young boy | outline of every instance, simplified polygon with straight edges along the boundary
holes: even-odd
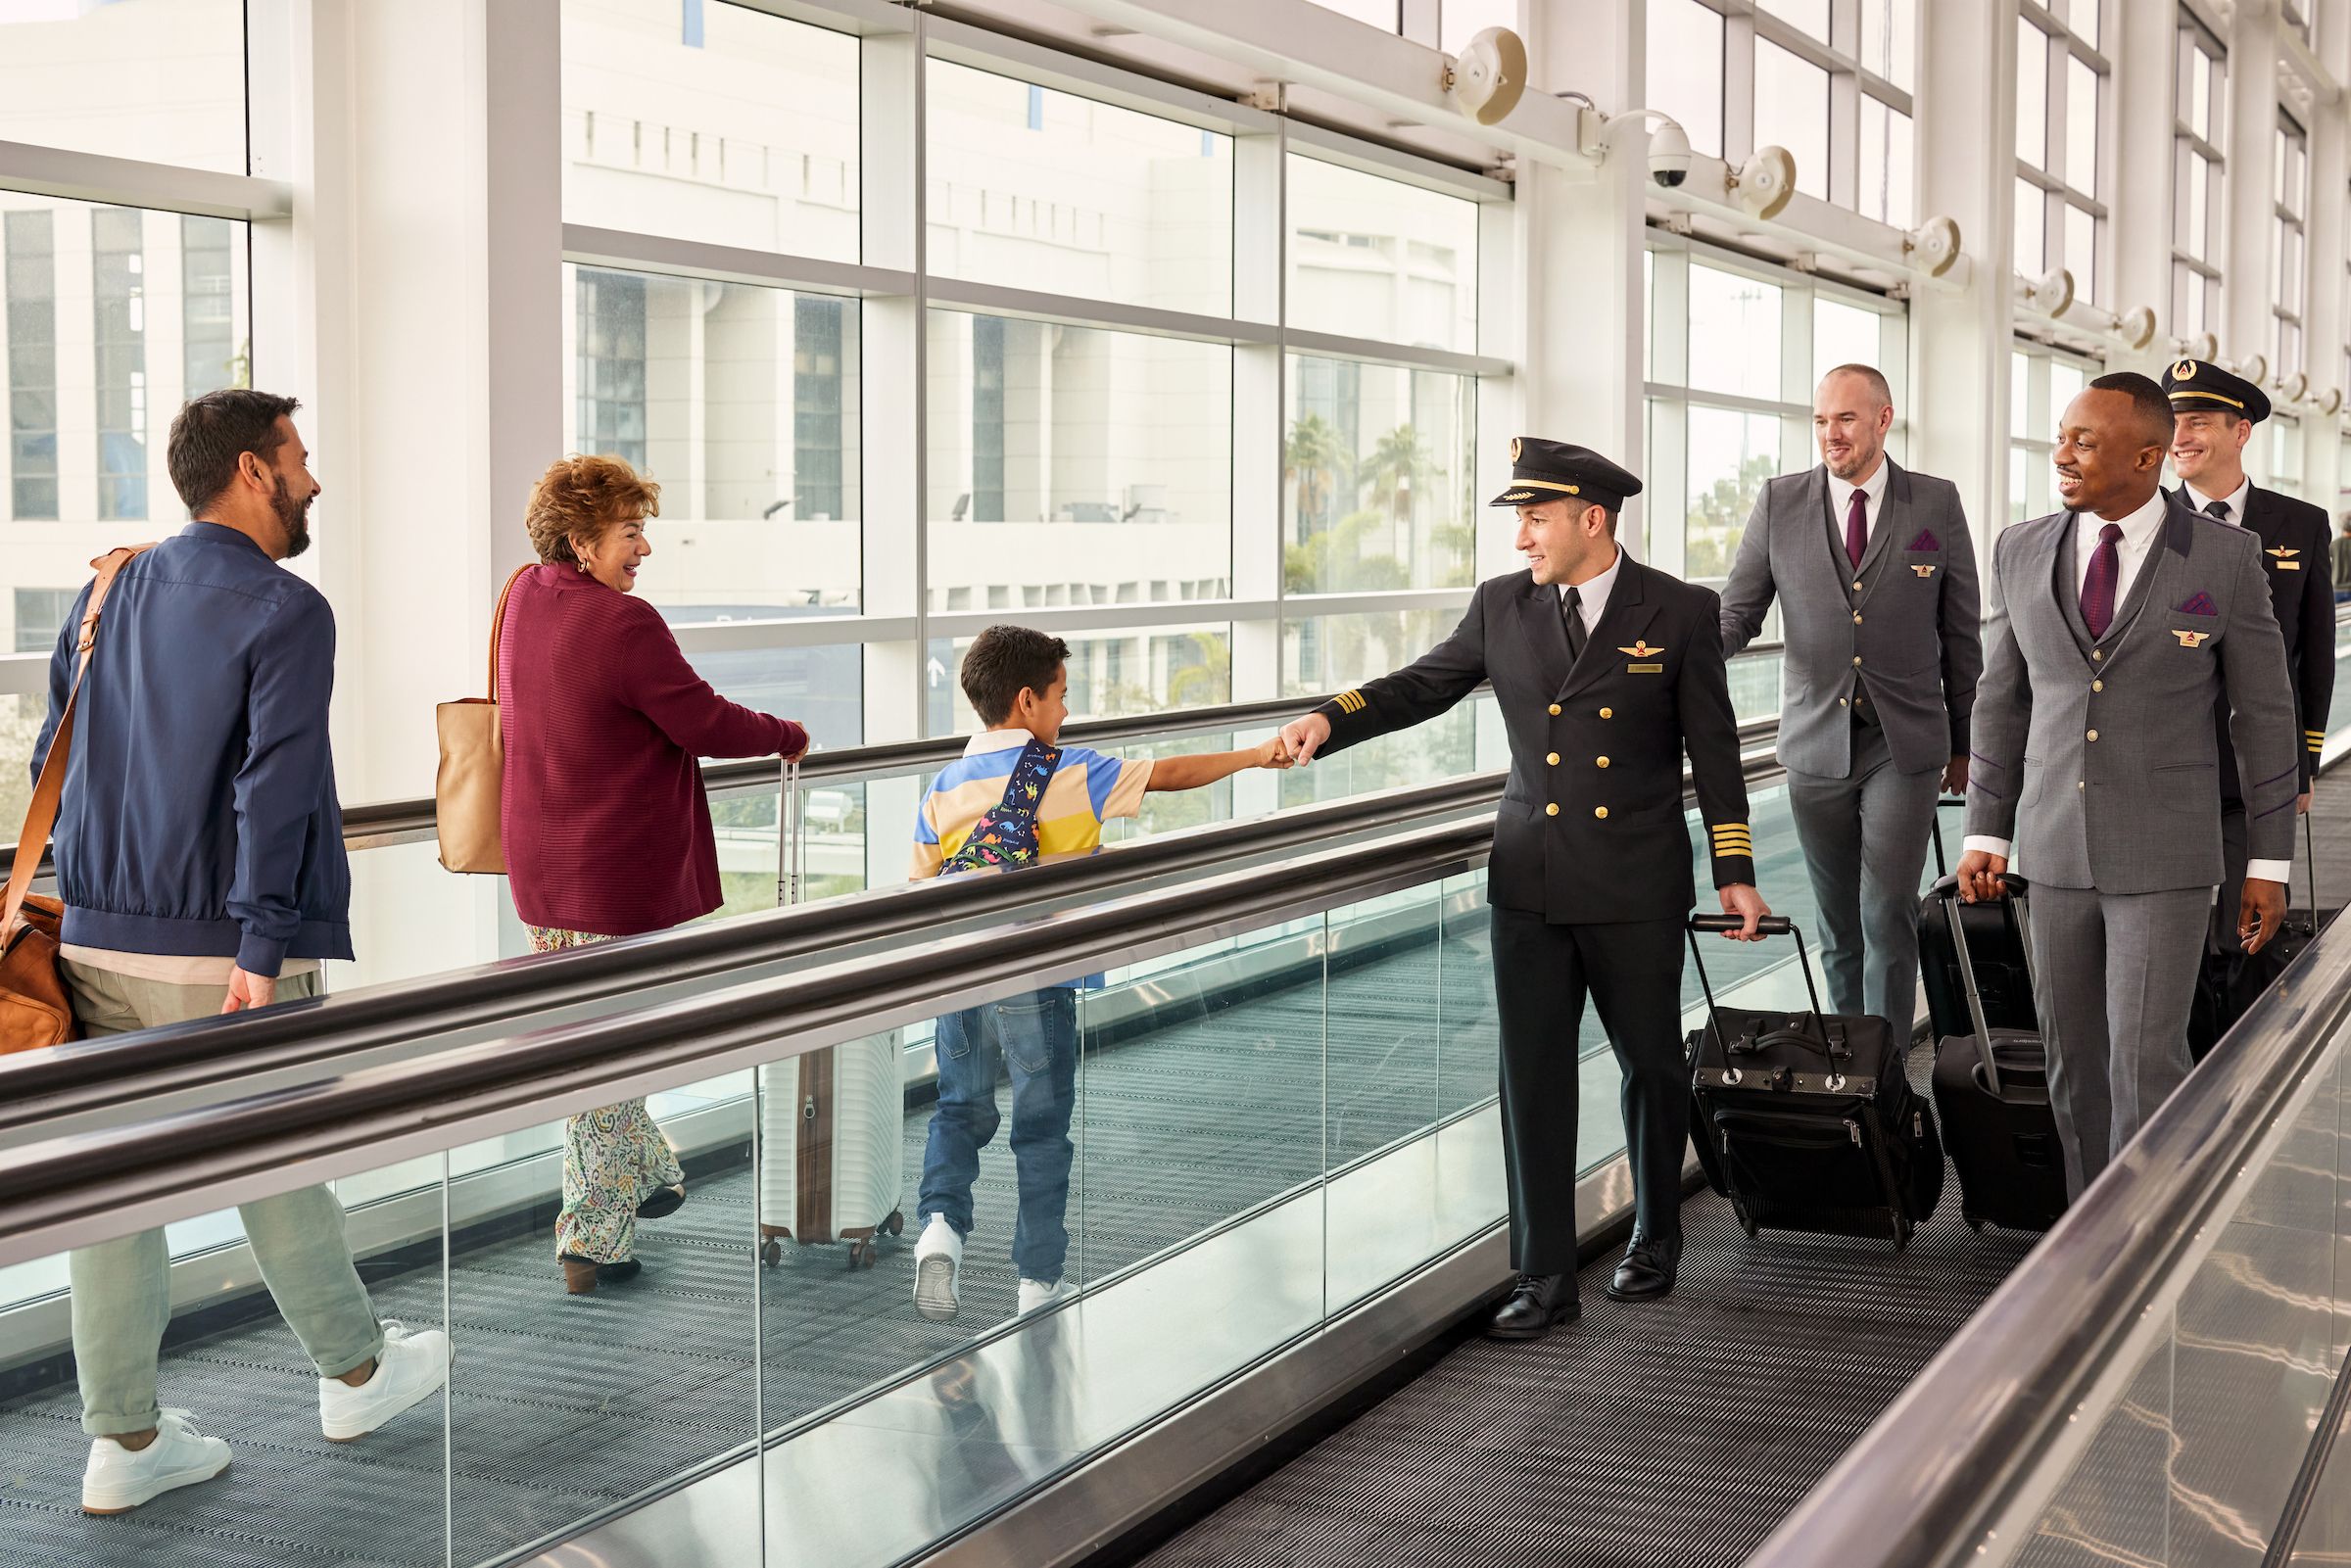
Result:
[[[1066,642],[1033,630],[1000,625],[985,630],[965,653],[960,684],[986,728],[935,781],[918,813],[911,875],[915,880],[986,869],[1007,869],[1096,852],[1105,821],[1137,815],[1145,792],[1198,788],[1249,768],[1287,768],[1291,763],[1278,738],[1244,751],[1128,761],[1056,742],[1067,714]],[[924,1318],[942,1322],[956,1316],[961,1247],[973,1224],[972,1193],[981,1152],[997,1130],[996,1079],[1008,1068],[1012,1086],[1012,1148],[1020,1196],[1011,1255],[1019,1273],[1019,1310],[1030,1312],[1061,1297],[1068,1237],[1063,1221],[1074,1151],[1070,1138],[1078,1052],[1075,980],[943,1017],[936,1023],[937,1108],[930,1126],[917,1212],[915,1306]]]

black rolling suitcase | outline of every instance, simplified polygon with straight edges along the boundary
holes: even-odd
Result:
[[[2314,941],[2318,932],[2341,911],[2321,907],[2316,884],[2315,836],[2309,816],[2304,817],[2309,905],[2288,910],[2278,934],[2257,954],[2207,954],[2191,1011],[2189,1042],[2193,1059],[2200,1063],[2228,1030]]]
[[[1948,896],[1956,884],[1946,863],[1940,825],[1940,810],[1964,804],[1964,796],[1939,799],[1934,841],[1938,879],[1921,902],[1918,924],[1919,970],[1927,998],[1931,1037],[1938,1040],[1970,1032],[1975,1027],[1962,980],[1961,965],[1947,913],[1955,908],[1965,930],[1980,1006],[1991,1028],[2034,1033],[2038,1025],[2021,925],[2014,921],[2004,901],[1959,905]]]
[[[1688,1037],[1694,1103],[1693,1132],[1710,1185],[1729,1199],[1750,1237],[1761,1228],[1890,1238],[1899,1250],[1939,1202],[1945,1168],[1932,1110],[1911,1088],[1905,1071],[1905,1047],[1882,1018],[1824,1016],[1801,935],[1786,918],[1768,918],[1760,927],[1766,934],[1795,934],[1812,1008],[1796,1014],[1719,1006],[1715,1001],[1695,935],[1737,928],[1738,917],[1694,915],[1688,923],[1692,949],[1708,1002],[1708,1024]]]
[[[1963,1032],[1940,1036],[1933,1077],[1935,1103],[1960,1182],[1962,1217],[1978,1231],[1988,1222],[2010,1230],[2046,1230],[2068,1207],[2063,1159],[2049,1099],[2045,1046],[2038,1030],[1991,1024],[1979,988],[1968,981],[1983,971],[1981,960],[1970,962],[1977,924],[1968,918],[1974,912],[1995,910],[2013,934],[2019,955],[2029,954],[2028,884],[2021,877],[2007,875],[2008,898],[1967,906],[1958,899],[1953,878],[1939,881],[1927,904],[1941,915],[1945,941],[1953,950],[1968,1021]],[[2024,982],[2030,995],[2030,958]]]

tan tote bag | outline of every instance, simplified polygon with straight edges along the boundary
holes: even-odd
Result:
[[[515,569],[499,595],[490,632],[486,697],[460,699],[436,706],[439,758],[435,791],[436,825],[441,864],[455,873],[503,875],[505,871],[501,832],[501,806],[504,753],[497,682],[501,636],[508,595],[527,566]]]

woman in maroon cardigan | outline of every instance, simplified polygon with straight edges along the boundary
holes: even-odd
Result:
[[[726,701],[693,670],[657,610],[632,595],[641,564],[650,553],[644,519],[658,514],[658,488],[616,457],[573,456],[552,464],[534,491],[526,524],[542,563],[521,573],[509,593],[497,659],[504,756],[501,823],[511,896],[536,951],[547,951],[665,928],[707,914],[722,903],[714,834],[696,758],[800,754],[808,743],[802,727]],[[669,1213],[684,1201],[683,1172],[667,1140],[640,1098],[570,1118],[555,1245],[569,1292],[582,1293],[640,1272],[633,1251],[635,1220]]]

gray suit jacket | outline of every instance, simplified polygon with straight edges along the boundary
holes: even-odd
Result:
[[[2250,859],[2291,860],[2299,775],[2294,698],[2257,537],[2174,504],[2103,640],[2092,641],[2080,613],[2075,513],[2064,512],[2011,527],[1994,544],[1988,661],[1975,711],[1967,832],[2011,840],[2015,868],[2037,881],[2120,895],[2217,884],[2223,873],[2214,704],[2226,696],[2233,744],[2242,766]]]
[[[1851,701],[1858,686],[1879,717],[1895,769],[1908,774],[1940,769],[1969,748],[1970,717],[1983,661],[1976,563],[1958,494],[1950,482],[1905,470],[1888,459],[1889,484],[1857,572],[1845,552],[1842,520],[1830,517],[1830,483],[1824,467],[1767,480],[1743,537],[1722,601],[1721,622],[1726,658],[1754,639],[1776,594],[1782,604],[1786,645],[1778,755],[1788,769],[1845,778],[1851,758]]]

